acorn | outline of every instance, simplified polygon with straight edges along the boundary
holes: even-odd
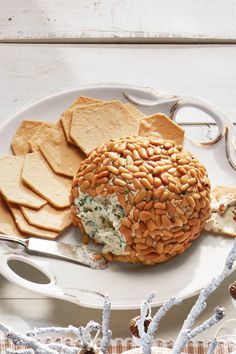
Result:
[[[140,318],[140,316],[138,316],[132,319],[131,320],[129,324],[129,328],[131,335],[137,338],[141,338],[140,337],[138,329],[137,322]],[[144,324],[144,328],[146,334],[147,332],[147,331],[151,322],[152,322],[152,318],[148,317],[145,321]]]
[[[79,350],[77,354],[98,354],[100,353],[100,349],[98,348],[92,347],[94,346],[90,346],[86,345],[88,346],[84,346],[80,349],[82,350]]]
[[[236,299],[236,281],[234,281],[229,287],[229,291],[231,296],[235,301]]]

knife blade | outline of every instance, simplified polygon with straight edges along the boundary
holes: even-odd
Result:
[[[93,269],[105,269],[108,267],[108,263],[106,259],[102,256],[100,256],[100,253],[95,250],[91,249],[84,245],[78,245],[62,242],[50,241],[52,240],[39,239],[31,237],[26,239],[20,238],[16,236],[12,235],[6,235],[0,234],[0,241],[15,242],[20,244],[24,246],[29,253],[32,252],[64,259],[64,260],[71,261],[84,265]]]

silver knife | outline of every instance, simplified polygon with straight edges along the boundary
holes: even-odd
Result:
[[[49,255],[54,257],[61,258],[66,260],[75,262],[89,267],[93,269],[106,269],[108,266],[108,261],[103,257],[97,257],[100,253],[83,245],[76,245],[68,243],[52,241],[43,239],[39,239],[31,237],[26,239],[17,237],[12,235],[6,235],[0,234],[0,241],[4,241],[15,242],[24,246],[28,252],[35,252],[40,254]]]

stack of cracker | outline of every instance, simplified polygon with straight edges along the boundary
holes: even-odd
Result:
[[[69,197],[72,180],[78,169],[81,162],[91,150],[109,140],[131,135],[139,135],[143,136],[152,134],[167,139],[173,140],[179,144],[183,144],[184,130],[164,115],[159,113],[147,117],[130,103],[124,104],[117,100],[107,101],[81,96],[61,115],[60,120],[54,123],[29,120],[22,121],[13,138],[11,146],[14,155],[8,155],[0,156],[0,233],[22,236],[33,236],[54,239],[64,231],[72,222],[70,210]]]
[[[71,224],[71,216],[70,211],[69,196],[73,174],[77,169],[84,156],[82,152],[74,146],[70,146],[67,142],[60,121],[54,125],[45,122],[23,121],[20,125],[12,141],[12,150],[15,155],[8,155],[0,156],[0,171],[1,169],[0,182],[1,199],[0,210],[0,232],[6,234],[12,234],[22,236],[33,236],[54,239]]]

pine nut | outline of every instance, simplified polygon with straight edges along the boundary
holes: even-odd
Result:
[[[164,243],[162,242],[157,242],[156,247],[156,251],[160,254],[162,254],[164,249]]]
[[[134,176],[137,178],[146,178],[147,174],[146,172],[137,172],[133,174],[135,175]]]
[[[116,178],[114,182],[115,184],[119,186],[124,186],[122,187],[126,186],[126,182],[121,179],[117,178]]]
[[[135,203],[139,203],[140,201],[144,200],[144,197],[145,199],[147,193],[146,190],[142,189],[143,190],[138,191],[134,199],[135,201]]]
[[[146,204],[146,202],[144,201],[142,201],[136,204],[136,208],[141,209],[143,209]]]
[[[176,208],[174,206],[171,202],[172,201],[167,200],[166,202],[166,206],[167,210],[169,216],[172,217],[174,216],[176,212]]]
[[[195,201],[192,196],[187,196],[187,199],[191,207],[194,208],[196,204]]]
[[[150,190],[154,188],[153,187],[147,178],[142,178],[141,181],[142,185],[148,189]]]
[[[127,173],[121,173],[121,177],[125,179],[126,180],[132,180],[133,178],[131,174]]]
[[[119,174],[119,170],[113,166],[108,166],[108,171],[109,171],[115,175],[118,175]]]
[[[150,210],[153,206],[154,203],[151,201],[147,203],[146,203],[144,207],[144,210]]]
[[[161,218],[161,222],[163,226],[163,228],[169,229],[172,225],[170,220],[169,219],[166,215],[162,215]]]
[[[165,202],[169,197],[169,191],[167,190],[165,190],[160,198],[161,203],[162,202]]]
[[[88,165],[85,169],[84,172],[85,174],[89,172],[91,172],[96,169],[97,165],[93,163],[93,164]]]
[[[146,224],[149,231],[153,231],[158,228],[157,227],[157,226],[152,219],[149,219]]]
[[[167,177],[166,173],[162,173],[160,176],[161,179],[163,184],[166,185],[170,182],[169,181]]]
[[[86,180],[90,180],[91,181],[94,176],[94,173],[90,172],[87,173],[82,177]]]
[[[123,208],[126,206],[125,198],[124,194],[119,194],[118,199],[118,200],[120,204]]]
[[[159,166],[158,166],[154,169],[153,173],[156,175],[160,175],[163,171],[163,167]]]
[[[137,150],[134,150],[132,154],[133,159],[136,160],[140,160],[141,158]]]
[[[80,189],[83,193],[88,187],[89,189],[90,184],[91,183],[87,180],[84,180],[80,186]]]
[[[104,177],[103,178],[97,179],[96,182],[98,184],[103,184],[106,183],[104,184],[108,183],[108,178]]]
[[[175,185],[176,184],[170,183],[168,187],[170,191],[171,191],[176,194],[180,194],[180,189]]]
[[[140,148],[139,147],[138,152],[141,158],[146,159],[148,159],[148,157],[146,149],[142,148]]]
[[[128,167],[127,165],[127,169],[132,172],[134,173],[135,172],[139,172],[139,168],[138,167],[133,165],[129,165]]]
[[[128,228],[132,227],[131,226],[131,222],[128,218],[124,218],[122,221],[122,226],[124,226]]]
[[[153,182],[153,183],[155,187],[159,187],[162,183],[160,178],[156,177],[154,177]]]
[[[134,185],[136,189],[141,189],[142,187],[141,183],[140,182],[137,178],[133,178],[132,183],[133,181],[133,185]]]
[[[164,203],[158,202],[154,204],[154,208],[165,210],[166,208],[166,204]]]
[[[152,215],[150,212],[146,211],[141,211],[139,214],[140,221],[141,220],[145,222],[150,219],[151,219]]]
[[[161,197],[165,189],[165,187],[163,186],[161,186],[159,187],[153,191],[154,197],[159,198]]]

